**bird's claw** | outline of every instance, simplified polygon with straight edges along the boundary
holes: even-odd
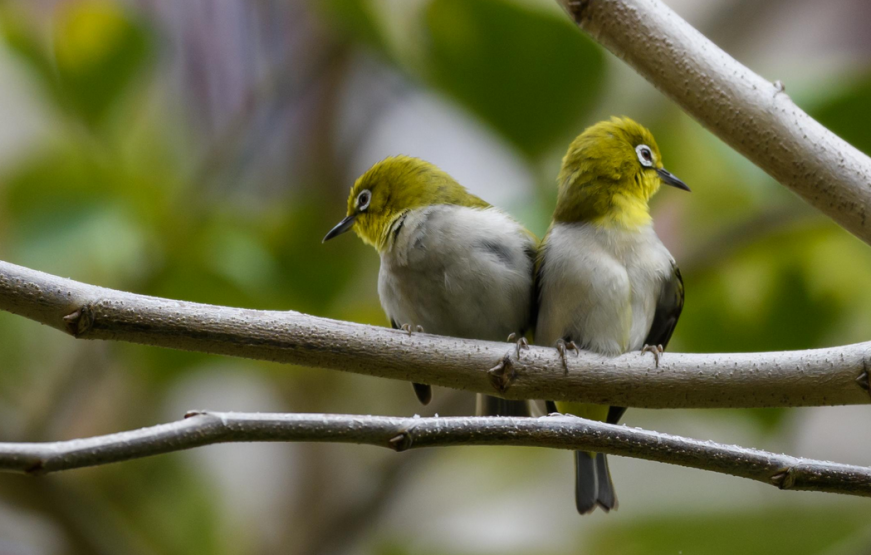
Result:
[[[653,354],[655,358],[655,365],[658,369],[660,362],[660,360],[663,354],[664,350],[662,345],[649,345],[645,344],[641,351],[642,355],[645,353],[649,352]]]
[[[413,330],[411,323],[405,323],[399,328],[406,332],[410,335],[415,331],[419,333],[424,333],[424,328],[420,325],[415,326]]]
[[[560,339],[556,342],[556,348],[560,356],[565,371],[567,374],[568,370],[566,355],[566,351],[574,351],[576,357],[579,356],[580,349],[574,341],[567,341]]]
[[[515,352],[516,356],[519,360],[521,350],[529,350],[529,345],[528,340],[522,336],[516,340],[517,334],[513,332],[508,336],[507,341],[516,343]]]

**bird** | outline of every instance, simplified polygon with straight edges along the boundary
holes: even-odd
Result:
[[[684,284],[677,264],[654,230],[647,201],[665,184],[689,192],[689,187],[663,167],[660,151],[650,131],[631,119],[614,117],[589,127],[570,144],[557,177],[558,193],[552,223],[541,244],[535,272],[538,308],[535,330],[535,344],[558,347],[564,365],[567,350],[585,349],[611,358],[631,351],[652,352],[657,364],[671,337],[684,304]],[[597,506],[608,512],[618,505],[606,457],[603,453],[575,452],[576,487],[574,496],[579,514],[591,513]],[[621,407],[591,404],[556,402],[555,411],[616,424],[627,409]]]
[[[537,238],[507,214],[469,192],[452,177],[431,163],[410,156],[398,155],[377,162],[354,182],[347,203],[347,215],[323,237],[325,242],[352,229],[363,242],[374,247],[380,256],[378,292],[381,304],[393,328],[464,338],[501,341],[518,339],[517,352],[526,344],[525,334],[531,330],[534,305],[533,271],[538,247]],[[477,413],[486,416],[525,416],[529,415],[527,402],[478,395]],[[432,394],[430,385],[414,383],[414,392],[424,406],[430,402]]]

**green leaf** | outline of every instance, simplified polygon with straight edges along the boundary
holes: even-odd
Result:
[[[565,18],[526,6],[500,0],[433,0],[426,13],[428,76],[435,85],[480,117],[531,158],[540,155],[559,141],[567,141],[578,132],[580,122],[600,93],[605,67],[604,53]]]

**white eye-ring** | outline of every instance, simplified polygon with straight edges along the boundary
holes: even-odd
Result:
[[[370,203],[371,199],[371,194],[369,190],[364,190],[359,193],[357,200],[357,207],[359,211],[365,211],[368,207]]]
[[[639,161],[643,166],[652,168],[654,165],[653,156],[650,148],[647,145],[641,144],[635,148]]]

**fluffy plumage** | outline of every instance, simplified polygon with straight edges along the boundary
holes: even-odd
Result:
[[[422,160],[399,155],[377,163],[354,184],[348,204],[348,215],[326,238],[352,228],[361,239],[377,249],[381,256],[378,290],[382,306],[395,328],[407,324],[413,329],[420,325],[428,333],[467,338],[505,341],[510,333],[524,334],[531,326],[533,294],[532,278],[537,239],[506,214],[470,193],[443,171]],[[499,400],[481,403],[487,413],[514,414],[525,413],[525,403]],[[429,400],[429,386],[415,384],[415,391],[421,401]]]
[[[529,328],[529,320],[534,243],[519,224],[497,209],[446,205],[436,205],[409,210],[404,217],[402,226],[389,248],[382,251],[378,288],[383,308],[393,320],[422,326],[427,332],[456,337],[503,340],[511,333],[522,332]]]
[[[560,340],[576,343],[578,347],[613,357],[649,345],[667,344],[683,306],[683,284],[673,258],[654,233],[647,202],[663,183],[688,190],[682,182],[663,169],[659,149],[649,131],[628,118],[613,118],[589,128],[573,142],[564,158],[558,181],[559,191],[553,224],[542,244],[536,273],[539,307],[536,329],[536,344],[553,345]],[[576,456],[576,506],[583,515],[598,506],[607,511],[616,507],[617,501],[605,455],[579,452]],[[560,411],[587,418],[617,423],[625,408],[573,403],[556,403]]]

